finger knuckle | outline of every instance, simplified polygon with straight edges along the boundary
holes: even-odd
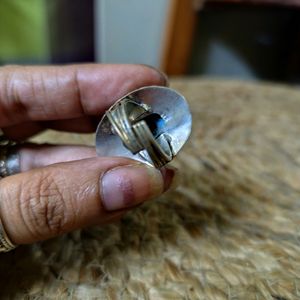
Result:
[[[46,236],[49,237],[58,235],[62,233],[66,223],[68,222],[68,217],[66,213],[67,199],[68,198],[67,191],[60,179],[55,179],[55,177],[48,174],[40,174],[31,181],[33,182],[29,187],[21,189],[19,198],[20,200],[20,208],[23,219],[29,229],[39,240]]]
[[[16,84],[20,78],[18,76],[16,72],[16,68],[11,66],[2,67],[2,71],[0,74],[1,89],[0,94],[2,110],[5,112],[6,118],[13,119],[17,116],[24,114],[26,110],[25,106],[21,100],[20,90]]]
[[[2,68],[2,72],[0,72],[0,95],[2,110],[5,111],[6,117],[10,120],[23,120],[25,116],[30,116],[33,112],[42,116],[47,116],[49,112],[45,110],[44,101],[40,100],[47,98],[47,90],[48,90],[45,78],[43,77],[43,73],[36,72],[36,73],[30,71],[29,67],[19,66],[7,66]]]

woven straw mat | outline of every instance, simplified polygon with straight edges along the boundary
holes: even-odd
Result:
[[[82,230],[39,244],[19,247],[16,251],[0,255],[0,294],[2,299],[142,299],[149,300],[172,299],[235,300],[239,299],[254,300],[264,299],[273,300],[300,299],[300,91],[294,88],[279,85],[193,79],[175,79],[171,85],[184,95],[190,103],[193,116],[193,131],[190,141],[173,164],[181,170],[181,185],[175,190],[127,214],[119,223]],[[48,132],[35,139],[41,141],[93,144],[93,135],[86,136]]]

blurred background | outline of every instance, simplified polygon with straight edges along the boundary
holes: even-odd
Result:
[[[25,0],[0,0],[0,64],[58,64],[88,62],[117,63],[139,63],[150,64],[163,70],[170,75],[198,75],[210,77],[226,77],[242,79],[279,81],[300,84],[300,0],[136,0]]]

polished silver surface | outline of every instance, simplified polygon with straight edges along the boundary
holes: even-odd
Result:
[[[20,173],[20,157],[18,149],[18,147],[13,145],[4,145],[0,146],[0,179],[9,176]]]
[[[8,149],[8,151],[6,161],[6,165],[8,176],[9,176],[20,173],[20,157],[19,150],[17,146],[13,146]]]
[[[98,156],[118,156],[127,157],[144,162],[159,168],[171,161],[184,145],[188,139],[191,131],[192,119],[188,105],[184,97],[174,90],[169,88],[156,86],[151,86],[136,90],[125,96],[116,102],[106,113],[99,124],[96,134],[96,148]]]
[[[18,148],[16,142],[10,140],[4,135],[2,130],[0,128],[0,179],[8,176],[16,174],[20,172],[20,158]]]

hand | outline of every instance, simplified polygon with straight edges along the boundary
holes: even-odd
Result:
[[[95,157],[95,149],[82,146],[74,146],[24,145],[19,149],[21,173],[0,180],[0,218],[9,237],[16,244],[24,244],[42,240],[82,227],[109,222],[120,217],[129,209],[164,192],[169,186],[174,174],[173,170],[165,169],[161,172],[155,169],[125,158],[103,158]],[[87,133],[95,131],[95,120],[120,97],[134,89],[148,85],[164,85],[167,81],[162,74],[151,68],[140,65],[75,65],[64,67],[20,67],[12,66],[0,68],[0,127],[8,138],[15,139],[24,139],[47,128],[59,130]]]

